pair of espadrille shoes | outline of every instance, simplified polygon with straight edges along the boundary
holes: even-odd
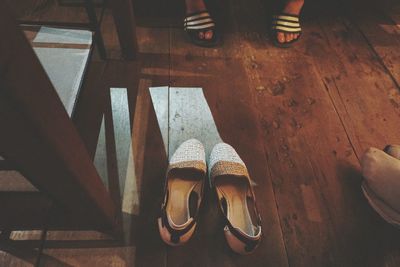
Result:
[[[233,251],[240,254],[248,254],[255,250],[261,240],[261,219],[255,203],[255,197],[250,178],[246,166],[233,147],[225,143],[215,145],[211,153],[209,163],[209,173],[212,186],[216,192],[225,223],[224,231],[227,242]],[[204,148],[201,142],[195,139],[191,139],[181,144],[171,158],[166,175],[165,196],[161,209],[161,214],[158,220],[159,231],[163,241],[172,246],[182,245],[189,240],[195,231],[199,209],[202,199],[207,177],[207,167]]]

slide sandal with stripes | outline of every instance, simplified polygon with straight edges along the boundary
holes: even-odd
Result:
[[[184,20],[184,29],[190,39],[190,41],[196,45],[203,47],[215,47],[218,43],[219,39],[216,32],[216,28],[215,23],[208,12],[209,11],[202,11],[194,13],[188,14]],[[199,33],[208,31],[209,30],[213,30],[213,37],[210,39],[203,39],[199,37]]]
[[[288,48],[290,47],[296,42],[300,39],[302,31],[301,29],[299,16],[297,15],[296,15],[284,13],[277,15],[273,16],[271,30],[271,37],[275,46],[282,48]],[[299,34],[299,36],[291,41],[282,43],[277,39],[277,33],[280,32],[287,34],[289,33],[298,34]]]

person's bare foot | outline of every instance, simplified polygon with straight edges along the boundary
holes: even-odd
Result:
[[[299,15],[304,4],[304,0],[288,0],[283,10],[281,11],[284,13],[295,15]],[[298,33],[289,33],[277,32],[277,39],[279,43],[287,43],[298,38],[300,34]]]
[[[185,0],[186,6],[186,14],[191,14],[197,12],[204,11],[207,9],[203,0]],[[211,40],[213,38],[213,34],[214,34],[213,30],[208,30],[204,31],[199,31],[198,35],[199,37],[199,39]]]

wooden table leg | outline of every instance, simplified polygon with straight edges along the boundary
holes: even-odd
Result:
[[[136,31],[136,25],[134,16],[132,0],[113,0],[108,3],[110,3],[118,35],[119,40],[123,55],[125,59],[132,60],[136,59],[138,53],[138,49]]]

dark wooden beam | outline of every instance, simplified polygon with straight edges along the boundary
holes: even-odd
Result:
[[[113,0],[109,2],[111,7],[118,35],[119,41],[124,58],[129,60],[133,60],[137,58],[138,50],[137,38],[136,33],[136,26],[133,8],[132,0]]]
[[[49,213],[52,206],[52,202],[45,194],[38,192],[0,192],[0,214],[2,214],[0,221],[0,229],[15,230],[22,230],[45,229],[48,223]]]
[[[9,161],[5,160],[0,160],[0,171],[13,170],[15,170],[15,168]]]
[[[11,161],[26,178],[42,192],[50,197],[71,222],[98,225],[105,228],[113,228],[116,224],[116,210],[115,205],[103,184],[74,125],[70,119],[49,79],[5,2],[1,1],[0,6],[0,69],[0,154]],[[2,213],[2,218],[8,216]]]

